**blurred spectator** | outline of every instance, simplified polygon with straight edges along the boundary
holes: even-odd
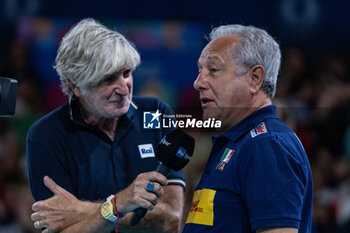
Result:
[[[310,128],[310,124],[312,116],[312,108],[315,102],[314,89],[315,87],[314,82],[316,82],[314,74],[308,54],[302,47],[292,46],[287,48],[282,53],[282,57],[283,61],[281,65],[280,77],[278,81],[278,86],[276,96],[274,102],[277,105],[280,116],[284,118],[289,126],[294,130],[302,142],[309,157],[314,139],[314,137]]]
[[[31,207],[34,201],[31,195],[30,191],[29,186],[25,180],[16,180],[8,184],[6,191],[8,195],[7,197],[8,205],[11,210],[11,217],[8,221],[0,222],[0,233],[38,233],[39,231],[35,229],[32,222],[30,217],[32,212]]]
[[[1,173],[0,174],[0,185],[5,183],[5,181],[15,178],[18,174],[19,153],[18,148],[18,137],[13,129],[10,124],[10,120],[5,118],[0,118],[0,169]]]
[[[33,202],[31,195],[25,176],[25,171],[21,170],[19,150],[19,142],[16,133],[10,124],[10,119],[0,118],[0,232],[13,233],[18,233],[35,232],[30,220],[31,206]]]
[[[314,108],[313,130],[318,133],[318,145],[326,145],[333,153],[333,157],[339,157],[344,155],[344,148],[343,143],[346,131],[346,126],[349,125],[350,115],[350,76],[347,62],[343,57],[328,53],[324,56],[322,69],[319,70],[317,86],[315,94],[318,98],[315,109]]]
[[[169,85],[167,85],[160,80],[155,78],[151,78],[145,82],[140,91],[136,93],[137,96],[154,97],[160,99],[164,101],[170,105],[173,106],[174,94],[175,94],[172,89]]]
[[[277,98],[287,99],[287,102],[295,103],[296,105],[307,106],[312,107],[314,103],[316,98],[313,91],[314,87],[315,79],[313,70],[311,64],[311,60],[308,55],[306,51],[300,47],[294,46],[286,48],[283,54],[283,61],[281,67],[280,78],[278,82],[279,87],[278,87],[276,95]]]

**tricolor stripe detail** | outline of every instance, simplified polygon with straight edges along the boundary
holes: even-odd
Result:
[[[219,160],[225,163],[228,163],[235,151],[228,148],[226,148],[224,154],[223,153],[221,160]]]
[[[132,101],[130,101],[130,105],[131,104],[133,108],[138,109],[138,106]]]
[[[168,184],[172,184],[181,185],[184,187],[186,187],[186,184],[183,180],[179,179],[168,179]]]

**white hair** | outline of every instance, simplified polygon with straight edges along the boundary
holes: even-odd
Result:
[[[88,18],[81,21],[73,27],[70,30],[63,38],[60,44],[56,58],[54,67],[60,77],[62,90],[67,96],[72,96],[73,92],[68,81],[69,80],[75,85],[83,90],[87,88],[99,85],[107,77],[124,69],[129,69],[133,70],[140,64],[140,56],[133,46],[124,36],[117,32],[109,29],[92,19]]]
[[[264,30],[251,26],[236,25],[226,25],[217,27],[212,30],[209,36],[210,41],[221,37],[234,34],[239,36],[240,41],[233,53],[233,59],[237,66],[239,74],[244,74],[251,68],[256,65],[261,65],[264,67],[266,74],[262,85],[262,89],[272,100],[276,92],[277,79],[281,61],[281,54],[279,44]]]

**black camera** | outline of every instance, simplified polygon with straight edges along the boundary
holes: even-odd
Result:
[[[0,77],[0,117],[10,117],[14,115],[16,106],[17,83],[17,80],[8,78]]]

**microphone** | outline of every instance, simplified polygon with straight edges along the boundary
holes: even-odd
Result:
[[[0,78],[0,117],[10,117],[14,115],[15,113],[16,104],[17,86],[17,80],[9,78],[1,77]]]
[[[178,129],[175,129],[165,136],[160,142],[157,149],[156,154],[156,158],[160,161],[157,167],[156,171],[162,174],[167,177],[170,171],[173,170],[178,171],[184,167],[190,160],[194,150],[195,141],[193,137]],[[144,217],[148,209],[143,208],[139,208],[135,210],[129,225],[134,226],[139,223],[142,217]]]

